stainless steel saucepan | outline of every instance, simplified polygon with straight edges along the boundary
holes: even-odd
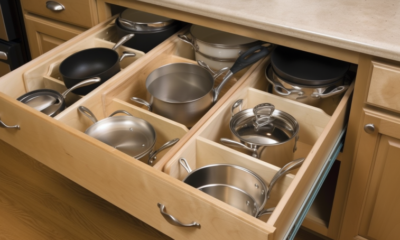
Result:
[[[98,121],[92,112],[87,107],[81,106],[77,109],[91,120],[94,124],[89,127],[85,132],[87,134],[137,159],[144,159],[150,165],[152,165],[158,153],[167,148],[172,146],[180,140],[177,138],[169,141],[163,145],[157,150],[153,151],[156,140],[156,133],[152,125],[143,119],[132,116],[131,114],[123,110],[118,110],[114,112],[107,118]],[[119,113],[127,114],[127,116],[113,116]]]
[[[243,100],[239,98],[232,106],[232,117],[229,124],[230,129],[235,138],[239,139],[241,142],[225,138],[221,138],[221,143],[229,146],[247,150],[252,156],[280,167],[291,161],[296,150],[299,130],[299,125],[295,118],[286,112],[275,109],[274,105],[267,103],[259,104],[253,108],[247,109],[234,113],[236,108],[241,109]]]
[[[79,88],[101,82],[101,79],[97,77],[90,79],[80,82],[68,89],[62,93],[56,91],[51,89],[41,89],[28,92],[18,98],[17,100],[51,117],[55,116],[63,110],[64,110],[66,106],[65,101],[66,96],[72,91]]]
[[[269,52],[267,48],[260,45],[252,48],[247,51],[238,58],[234,65],[226,75],[219,86],[214,89],[214,82],[218,75],[213,76],[209,71],[198,65],[187,63],[174,63],[162,66],[153,71],[146,79],[146,87],[151,96],[150,104],[142,99],[135,97],[130,99],[144,105],[151,111],[175,121],[183,124],[190,128],[208,111],[217,100],[221,89],[225,84],[233,75],[233,74],[265,57]],[[223,71],[218,72],[220,75]]]
[[[207,165],[192,171],[186,159],[182,158],[179,161],[189,175],[182,181],[224,202],[257,218],[263,215],[272,213],[273,209],[274,208],[264,209],[265,204],[269,198],[270,192],[273,187],[280,177],[297,168],[303,163],[304,158],[298,159],[291,162],[282,167],[274,176],[268,186],[259,175],[250,170],[236,165],[226,164],[217,164]]]

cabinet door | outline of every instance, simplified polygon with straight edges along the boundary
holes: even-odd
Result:
[[[365,130],[359,135],[360,139],[356,157],[355,169],[353,175],[345,217],[342,230],[341,239],[368,239],[379,240],[400,239],[400,192],[398,186],[400,179],[399,168],[400,170],[400,119],[370,111],[366,111],[363,124]]]
[[[29,14],[25,14],[24,17],[25,19],[26,29],[32,58],[35,58],[48,51],[58,46],[81,33],[87,29],[81,28],[54,21],[49,20],[40,18]]]

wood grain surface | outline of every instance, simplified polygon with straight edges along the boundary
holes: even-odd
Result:
[[[170,238],[87,190],[52,170],[4,142],[0,140],[0,239],[14,240],[29,239],[135,239],[170,239]]]

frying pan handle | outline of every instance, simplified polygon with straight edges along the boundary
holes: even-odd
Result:
[[[119,113],[123,113],[129,116],[131,116],[133,115],[128,112],[124,110],[118,110],[109,115],[109,117],[111,117]]]
[[[185,158],[181,158],[180,157],[179,162],[184,169],[190,174],[192,171],[192,170],[189,165],[186,159]]]
[[[243,99],[237,99],[239,100],[235,101],[231,108],[231,113],[232,117],[235,115],[234,110],[237,108],[239,108],[239,111],[243,110],[242,109]]]
[[[184,42],[192,46],[195,51],[198,51],[199,49],[199,47],[195,44],[193,39],[191,39],[185,35],[178,35],[178,38]]]
[[[129,57],[135,57],[136,55],[136,54],[132,52],[124,51],[122,55],[119,60],[120,63],[124,58]]]
[[[257,218],[262,217],[260,216],[265,215],[272,214],[275,209],[275,207],[271,207],[273,208],[264,209],[257,214]]]
[[[271,190],[279,178],[283,176],[288,173],[288,172],[297,168],[300,167],[303,162],[304,162],[305,158],[301,158],[292,161],[283,166],[274,176],[271,181],[268,187],[267,194],[267,199],[269,199]]]
[[[72,91],[78,88],[79,88],[101,82],[101,79],[99,77],[95,77],[90,79],[82,81],[68,89],[62,93],[63,98],[65,99],[68,94]]]
[[[246,67],[255,63],[269,54],[269,50],[268,48],[261,45],[259,45],[253,47],[249,49],[239,56],[239,57],[231,68],[230,71],[234,74],[238,72]]]
[[[155,159],[156,161],[156,155],[160,152],[172,146],[177,143],[180,139],[179,138],[175,138],[175,139],[169,141],[164,144],[158,149],[154,151],[151,152],[149,156],[148,163],[150,165],[152,165],[154,161]]]
[[[98,121],[94,114],[87,108],[83,106],[79,106],[78,109],[79,111],[87,117],[94,123],[96,123]]]
[[[149,111],[152,111],[152,108],[151,104],[144,100],[140,98],[134,97],[132,97],[131,100],[137,103],[144,105],[148,108]]]
[[[322,98],[327,98],[341,93],[347,90],[349,86],[347,85],[342,85],[344,86],[339,86],[335,88],[328,93],[320,94],[318,95]]]
[[[133,36],[134,38],[134,34],[129,34],[127,35],[126,35],[119,40],[113,47],[112,50],[115,50],[123,44],[130,40]]]

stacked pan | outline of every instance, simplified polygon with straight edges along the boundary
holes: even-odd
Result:
[[[331,97],[343,93],[348,88],[350,79],[348,71],[350,66],[349,63],[334,59],[302,51],[281,46],[277,46],[271,54],[271,64],[266,69],[265,75],[267,79],[273,86],[273,93],[282,97],[287,98],[313,106],[318,106],[322,99]]]
[[[218,70],[226,67],[230,68],[239,56],[247,50],[254,46],[261,44],[262,42],[257,40],[241,36],[204,27],[196,25],[192,25],[188,35],[179,35],[179,38],[192,46],[195,52],[195,58],[204,62],[214,70]]]

